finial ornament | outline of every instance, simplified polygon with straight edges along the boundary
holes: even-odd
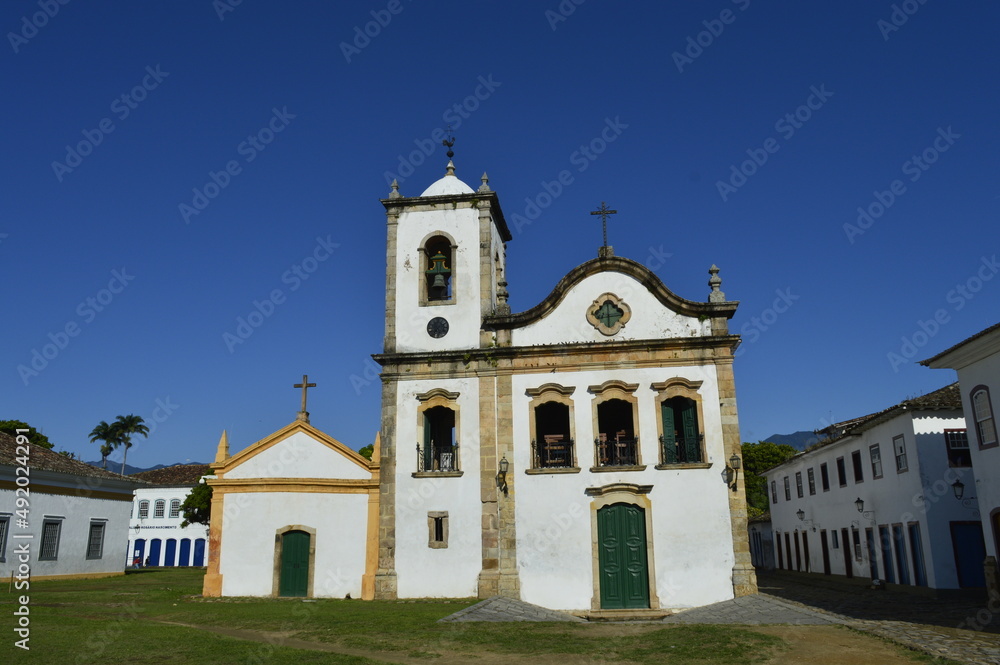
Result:
[[[389,195],[389,199],[397,198],[401,198],[402,196],[399,191],[399,187],[398,183],[396,179],[394,179],[391,184],[391,191]]]
[[[223,430],[218,446],[215,461],[217,463],[225,462],[229,457],[229,445],[227,431]]]
[[[452,161],[450,159],[446,168],[446,176],[455,176],[455,167]]]
[[[726,302],[726,298],[725,293],[720,290],[722,281],[718,274],[720,270],[714,263],[709,270],[711,276],[708,282],[708,284],[712,289],[709,295],[709,302]]]
[[[609,246],[607,240],[607,216],[613,214],[617,214],[617,210],[608,209],[605,202],[601,201],[601,206],[598,210],[590,212],[591,215],[600,215],[602,218],[603,244],[599,249],[599,258],[608,258],[614,256],[613,247]]]
[[[486,193],[491,191],[491,190],[488,184],[489,179],[486,172],[484,172],[481,178],[482,185],[478,189],[479,193],[480,192]]]
[[[442,141],[442,145],[448,148],[447,155],[450,161],[454,156],[454,152],[452,148],[455,142],[451,123],[449,123],[446,130],[447,134],[447,138]]]
[[[497,298],[498,302],[497,309],[497,314],[502,315],[508,315],[512,312],[508,303],[509,294],[507,290],[508,281],[500,281],[498,284]]]

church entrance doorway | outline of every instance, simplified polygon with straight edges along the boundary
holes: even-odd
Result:
[[[303,597],[308,595],[308,578],[309,564],[310,534],[303,531],[288,531],[281,535],[281,551],[279,595],[283,597]]]
[[[649,592],[647,550],[644,509],[624,502],[600,508],[597,512],[599,555],[601,609],[628,609],[649,608]]]

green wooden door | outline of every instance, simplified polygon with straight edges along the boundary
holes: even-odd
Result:
[[[279,596],[301,597],[308,596],[308,580],[310,537],[308,533],[301,531],[290,531],[282,534],[281,553],[281,567],[279,589]]]
[[[598,514],[598,526],[601,609],[649,608],[648,573],[646,550],[645,516],[642,508],[627,504],[615,504],[599,509]]]

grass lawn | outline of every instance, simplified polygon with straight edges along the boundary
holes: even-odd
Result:
[[[765,663],[786,648],[781,638],[734,626],[680,626],[538,623],[436,623],[439,619],[475,603],[476,599],[411,601],[224,599],[200,599],[203,570],[167,569],[134,572],[122,577],[93,580],[32,582],[30,653],[14,647],[13,614],[17,593],[2,595],[0,612],[5,618],[0,663],[105,664],[130,663],[239,665],[265,663],[272,665],[407,663],[560,663],[705,663],[734,664]]]

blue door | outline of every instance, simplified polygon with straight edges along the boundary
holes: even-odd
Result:
[[[959,587],[985,587],[985,578],[983,564],[986,555],[984,539],[980,522],[951,522],[951,528],[952,538],[959,583]]]
[[[129,563],[134,563],[137,558],[139,566],[143,565],[145,559],[146,539],[136,539],[134,543],[133,552],[133,556]]]
[[[149,544],[149,554],[147,558],[150,566],[160,566],[161,543],[161,539],[152,539]]]
[[[179,559],[177,563],[178,566],[190,566],[190,559],[191,539],[185,538],[180,540],[180,550]]]
[[[163,566],[176,566],[176,553],[177,543],[176,539],[167,539]]]
[[[194,566],[204,566],[205,546],[205,539],[196,539],[194,546],[194,556],[192,564]]]

